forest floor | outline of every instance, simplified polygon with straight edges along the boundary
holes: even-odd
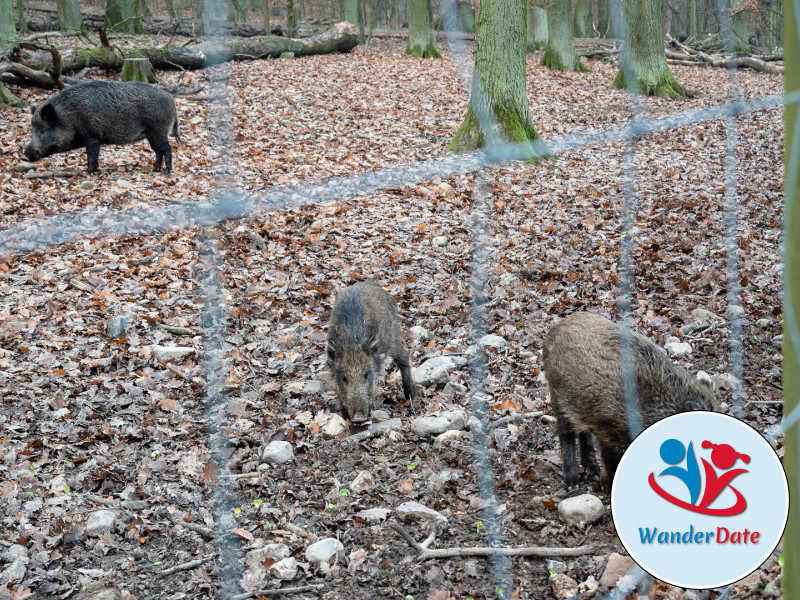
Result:
[[[426,412],[470,409],[469,395],[420,385],[418,402],[405,402],[396,371],[388,374],[381,407],[404,425],[389,434],[358,441],[335,419],[336,397],[310,383],[322,379],[327,318],[338,292],[355,281],[373,279],[394,295],[410,327],[424,326],[430,338],[407,336],[413,366],[440,354],[464,354],[471,343],[470,277],[475,197],[488,198],[492,213],[481,241],[491,247],[486,328],[508,344],[489,349],[489,374],[484,387],[490,420],[550,410],[547,392],[539,380],[543,336],[560,318],[582,309],[617,318],[624,143],[575,149],[544,165],[516,162],[360,196],[344,186],[339,200],[298,197],[296,204],[203,228],[164,228],[149,234],[102,236],[0,256],[0,574],[0,598],[216,598],[265,588],[322,584],[321,592],[291,596],[333,598],[552,598],[546,559],[513,558],[514,590],[497,590],[490,562],[477,557],[414,562],[414,552],[392,528],[398,505],[414,500],[440,513],[434,548],[488,545],[470,431],[442,444],[415,436],[405,425]],[[151,174],[153,155],[146,143],[101,149],[99,173],[89,178],[83,150],[55,155],[36,163],[37,170],[68,170],[69,178],[31,179],[15,169],[31,129],[28,111],[4,111],[0,131],[0,228],[82,210],[98,223],[125,209],[144,212],[182,202],[207,202],[222,188],[251,200],[277,188],[442,158],[467,109],[468,90],[448,52],[442,61],[404,57],[402,39],[378,39],[350,54],[236,63],[196,72],[162,72],[169,85],[209,85],[201,95],[177,98],[183,144],[174,144],[174,172]],[[637,143],[634,318],[636,328],[661,345],[700,308],[724,317],[716,325],[688,338],[694,353],[677,361],[690,370],[722,375],[731,372],[725,245],[725,124],[720,120],[651,135]],[[781,332],[782,110],[778,108],[737,118],[739,237],[745,390],[744,420],[760,431],[774,430],[781,417]],[[596,481],[565,491],[552,419],[525,415],[491,431],[490,448],[504,533],[510,545],[596,546],[590,554],[551,565],[581,583],[600,578],[611,553],[625,553],[615,533],[607,495]],[[585,74],[548,72],[532,53],[527,64],[531,118],[544,139],[627,124],[632,114],[626,94],[612,88],[614,66],[594,60]],[[673,67],[677,79],[702,95],[686,102],[644,99],[646,115],[662,117],[724,102],[732,88],[727,70]],[[599,495],[606,515],[593,526],[568,526],[555,510],[560,500],[584,491]],[[274,559],[250,553],[250,566],[223,563],[271,543],[284,543],[301,568],[294,579],[281,582],[264,572]],[[781,93],[782,77],[743,71],[734,80],[744,99]],[[226,361],[223,412],[207,403],[208,369],[215,366],[213,342],[221,343]],[[762,568],[728,592],[731,598],[757,594],[780,572],[776,553]],[[308,562],[304,551],[314,539],[338,538],[344,547],[332,564]],[[693,594],[661,583],[645,582],[638,593],[663,598],[715,598],[718,592]],[[265,464],[261,452],[274,440],[290,441],[295,457],[285,464]],[[154,346],[183,346],[195,351],[174,360],[158,360]],[[130,316],[124,337],[106,337],[110,319]],[[351,484],[361,471],[370,472],[375,486],[356,494]],[[222,469],[211,458],[221,436],[230,442]],[[469,372],[464,365],[449,372],[450,381],[469,386]],[[50,93],[11,87],[12,92],[34,103]],[[211,532],[222,517],[234,524],[217,544]],[[402,525],[419,541],[428,535],[425,522]],[[224,340],[202,337],[216,325],[223,327]],[[216,485],[229,469],[235,480],[232,489]]]

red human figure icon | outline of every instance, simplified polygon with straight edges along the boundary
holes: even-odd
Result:
[[[706,509],[730,483],[736,476],[749,471],[740,468],[725,472],[718,476],[715,470],[705,459],[701,459],[705,472],[705,491],[699,506]],[[730,469],[739,458],[746,464],[750,462],[749,455],[736,452],[734,448],[727,444],[715,444],[707,440],[702,442],[701,447],[705,449],[712,448],[711,458],[713,465],[720,469]],[[723,514],[733,515],[741,513],[746,507],[746,500],[736,488],[729,486],[737,498],[737,502]]]

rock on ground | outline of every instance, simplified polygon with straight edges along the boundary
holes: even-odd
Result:
[[[313,563],[320,562],[328,562],[340,551],[345,548],[337,538],[325,538],[314,543],[307,547],[305,552],[305,556],[308,561]]]
[[[350,486],[350,491],[357,493],[368,492],[375,488],[375,483],[372,474],[368,471],[361,471],[352,482]]]
[[[285,544],[277,543],[264,545],[266,546],[248,552],[245,557],[245,563],[248,568],[263,568],[262,565],[265,559],[271,559],[275,561],[279,561],[290,556],[290,550]]]
[[[281,580],[291,580],[295,578],[298,570],[298,565],[296,560],[290,556],[277,562],[270,567],[269,574]]]
[[[284,441],[272,441],[264,450],[262,454],[262,460],[267,463],[274,464],[280,464],[288,462],[293,459],[293,449],[291,443]]]
[[[113,527],[116,517],[116,513],[111,510],[100,510],[92,513],[87,517],[85,525],[87,536],[97,536],[103,533],[109,532]]]
[[[604,508],[601,500],[595,496],[590,494],[583,494],[578,496],[566,499],[560,502],[558,508],[559,514],[562,519],[570,524],[576,525],[582,522],[589,524],[594,523],[602,517],[604,512]]]
[[[606,567],[600,580],[600,585],[610,588],[616,586],[618,581],[627,574],[635,565],[634,561],[629,557],[621,555],[617,553],[612,553],[609,557]]]
[[[402,504],[395,509],[396,514],[400,520],[408,522],[415,521],[437,521],[446,522],[447,518],[442,514],[419,503],[414,501],[409,501]]]
[[[563,600],[578,595],[578,582],[564,574],[557,574],[550,578],[549,582],[554,595],[559,600]]]
[[[467,415],[465,411],[456,410],[443,412],[438,415],[424,416],[416,418],[411,425],[411,431],[421,437],[426,437],[435,436],[451,430],[461,430],[467,427]]]

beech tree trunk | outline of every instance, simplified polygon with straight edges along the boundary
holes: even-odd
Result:
[[[269,35],[271,30],[271,4],[270,0],[262,0],[262,20],[264,29],[266,35]]]
[[[574,12],[574,36],[583,38],[588,37],[588,32],[590,31],[591,11],[589,0],[576,0]]]
[[[0,0],[0,50],[5,50],[13,47],[17,39],[13,7],[12,0]]]
[[[199,69],[233,60],[247,60],[270,57],[277,58],[284,52],[292,52],[297,56],[351,51],[358,43],[358,31],[350,24],[338,23],[322,34],[301,40],[274,36],[255,37],[228,43],[210,41],[189,47],[169,46],[124,48],[80,47],[62,50],[62,68],[64,72],[77,71],[87,67],[95,67],[112,70],[120,70],[125,58],[147,58],[155,69],[170,70],[178,68],[188,70]],[[51,54],[44,52],[23,52],[20,63],[40,71],[48,69],[52,61]]]
[[[24,9],[25,5],[24,0],[17,0],[17,18],[19,23],[20,29],[20,34],[29,34],[29,29],[24,14]]]
[[[625,48],[621,67],[614,81],[616,88],[625,88],[634,93],[669,98],[682,98],[686,96],[686,90],[674,77],[669,69],[666,60],[663,31],[663,0],[627,0],[625,14],[626,27],[629,42]],[[628,82],[629,77],[634,80]]]
[[[57,0],[58,27],[60,31],[69,32],[84,31],[85,27],[83,23],[80,8],[77,0]]]
[[[730,20],[730,30],[726,40],[726,46],[730,52],[750,52],[747,12],[742,9],[743,0],[730,0],[730,7],[731,11]]]
[[[416,57],[429,58],[441,58],[441,55],[435,46],[431,32],[432,29],[430,0],[408,0],[409,32],[409,38],[405,53]]]
[[[551,0],[547,15],[548,39],[543,58],[541,64],[552,70],[584,72],[589,70],[581,62],[576,53],[573,30],[572,7],[571,0]]]
[[[526,12],[527,0],[483,0],[477,23],[477,48],[470,103],[464,121],[451,142],[450,151],[466,151],[503,141],[520,142],[536,140],[539,136],[530,120],[526,83]]]
[[[528,19],[527,26],[527,49],[529,52],[543,49],[547,43],[548,37],[547,10],[541,7],[529,4],[527,14]]]
[[[342,20],[358,27],[360,25],[359,14],[359,4],[358,0],[342,0]]]

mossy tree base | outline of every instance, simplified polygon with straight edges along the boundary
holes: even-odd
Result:
[[[676,80],[668,68],[666,74],[658,83],[652,84],[638,80],[635,90],[631,90],[630,86],[626,85],[623,71],[620,69],[615,78],[613,84],[618,89],[627,89],[643,95],[672,99],[682,99],[687,97],[687,89]]]
[[[143,82],[157,84],[164,84],[163,80],[157,76],[150,62],[147,58],[126,58],[123,63],[120,80],[122,81],[133,82]]]
[[[541,139],[531,122],[524,119],[517,113],[495,108],[494,113],[498,137],[504,141],[514,143],[531,142]],[[486,143],[485,137],[471,103],[470,104],[464,122],[457,131],[449,147],[450,152],[465,152],[484,147]]]
[[[437,59],[442,57],[440,53],[432,41],[427,44],[421,43],[412,44],[410,41],[406,48],[405,53],[414,57],[425,58],[433,58]]]
[[[0,81],[0,106],[2,107],[23,108],[29,105],[27,102],[18,98],[9,92]]]
[[[558,57],[556,53],[550,50],[546,50],[541,62],[541,65],[555,71],[569,71],[581,73],[590,71],[590,69],[581,62],[579,57],[575,57],[574,65],[567,65]]]

